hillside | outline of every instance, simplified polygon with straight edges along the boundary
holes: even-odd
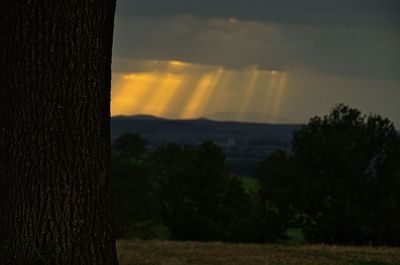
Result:
[[[290,145],[293,131],[301,127],[300,125],[282,124],[277,125],[271,124],[215,121],[206,119],[186,120],[171,120],[148,116],[138,115],[140,116],[121,116],[113,117],[111,121],[112,139],[114,139],[125,132],[132,132],[137,133],[147,140],[149,147],[153,148],[162,144],[167,143],[198,144],[205,141],[211,140],[216,144],[223,148],[229,159],[258,159],[264,157],[270,152],[275,149],[281,149],[290,150]]]

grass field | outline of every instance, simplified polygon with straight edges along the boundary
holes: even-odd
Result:
[[[240,177],[240,179],[242,182],[243,188],[246,190],[244,191],[255,193],[258,191],[259,187],[258,180],[253,177]]]
[[[117,242],[117,247],[120,265],[262,265],[353,265],[400,265],[400,248],[392,248],[384,247],[378,248],[364,247],[322,246],[324,245],[313,246],[309,245],[299,246],[243,244],[210,243],[194,242],[150,241],[124,241],[122,240]]]

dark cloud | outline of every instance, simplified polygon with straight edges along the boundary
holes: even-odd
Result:
[[[189,14],[202,17],[235,17],[241,19],[270,21],[300,24],[339,25],[343,25],[347,24],[364,26],[369,25],[377,25],[395,27],[399,26],[400,1],[396,0],[200,0],[148,0],[144,1],[134,0],[118,0],[118,12],[123,15],[142,17],[164,17],[173,16],[181,14]]]
[[[398,79],[400,70],[400,33],[392,28],[327,26],[286,24],[261,21],[243,21],[235,19],[209,18],[203,18],[189,15],[160,18],[117,16],[116,25],[114,55],[118,57],[139,60],[177,60],[202,64],[221,65],[227,68],[240,68],[255,64],[264,69],[279,69],[290,70],[298,68],[307,69],[324,73],[374,78],[393,79]],[[124,65],[119,64],[119,70]]]
[[[237,111],[243,93],[248,87],[249,69],[275,69],[288,71],[287,87],[281,114],[292,119],[305,121],[311,115],[326,113],[326,108],[339,102],[343,102],[369,112],[379,113],[390,118],[400,125],[398,100],[400,91],[400,0],[211,0],[118,0],[116,19],[113,67],[114,72],[135,72],[134,76],[139,72],[161,78],[163,73],[174,71],[183,71],[190,82],[185,84],[187,91],[179,96],[180,100],[193,93],[198,77],[216,69],[215,66],[244,71],[223,71],[229,73],[223,78],[230,80],[219,87],[219,93],[227,92],[232,100],[231,109],[220,103],[216,104],[221,111]],[[269,105],[262,102],[265,98],[265,85],[273,83],[261,80],[258,85],[259,93],[254,93],[255,107]],[[171,67],[170,59],[191,63],[178,67]],[[232,115],[222,116],[231,119]],[[173,106],[182,106],[178,103]]]

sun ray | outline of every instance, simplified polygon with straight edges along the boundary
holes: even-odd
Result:
[[[122,73],[112,73],[112,82],[111,97],[114,98],[118,98],[118,97],[120,94],[122,89],[121,89],[126,81],[124,77],[127,76],[126,74]]]
[[[157,78],[154,77],[154,75],[146,73],[140,73],[136,74],[131,74],[123,75],[112,90],[116,91],[112,94],[112,100],[111,111],[112,115],[121,115],[126,114],[132,110],[132,106],[139,108],[139,104],[142,98],[147,92],[149,88],[153,85]]]
[[[244,120],[251,109],[264,114],[264,121],[276,121],[275,117],[280,114],[288,80],[288,74],[278,70],[268,71],[258,70],[256,66],[243,70],[226,70],[222,67],[196,65],[179,61],[151,61],[148,72],[137,72],[130,74],[114,74],[111,111],[113,115],[149,114],[163,117],[192,118],[203,116],[211,116],[231,111],[236,111],[233,117],[231,112],[228,116],[238,120]],[[257,101],[258,105],[251,105]]]
[[[164,109],[164,107],[168,100],[170,99],[174,92],[180,84],[182,80],[179,76],[174,74],[169,73],[165,75],[159,87],[155,88],[151,98],[145,106],[143,107],[142,112],[143,113],[155,115],[161,115]]]
[[[192,95],[182,111],[181,118],[193,118],[198,117],[203,114],[203,110],[207,103],[210,99],[210,96],[220,80],[221,76],[223,72],[223,68],[219,67],[215,72],[210,74],[206,74],[201,78],[196,86]]]
[[[278,115],[279,115],[282,104],[282,100],[284,96],[287,85],[288,78],[288,74],[286,73],[281,73],[279,76],[279,80],[277,84],[276,91],[275,100],[272,113],[272,121],[270,122],[276,122],[277,120]]]
[[[217,86],[214,91],[213,95],[207,103],[205,107],[207,111],[207,114],[214,114],[216,113],[224,110],[228,104],[230,100],[230,93],[226,93],[229,91],[229,86],[231,83],[233,75],[232,71],[230,71],[224,70],[221,76]]]
[[[278,76],[278,75],[277,71],[270,71],[269,74],[269,79],[268,84],[266,90],[267,90],[265,95],[264,106],[264,114],[269,114],[271,113],[273,109],[273,105],[275,104],[275,87],[277,82]]]
[[[150,73],[153,79],[153,83],[149,86],[145,88],[144,92],[141,96],[136,99],[137,104],[132,104],[130,112],[137,114],[151,114],[146,111],[147,107],[151,104],[152,100],[157,92],[159,87],[161,87],[164,82],[168,74],[164,73]]]
[[[250,102],[251,99],[254,94],[256,84],[260,73],[257,69],[257,67],[256,67],[251,70],[250,75],[249,81],[244,93],[244,97],[241,103],[238,114],[236,118],[236,120],[241,120],[245,117],[245,113],[248,109]]]
[[[155,115],[158,116],[162,115],[165,110],[165,107],[171,99],[180,84],[183,80],[182,74],[176,74],[176,70],[185,70],[181,68],[187,68],[188,64],[178,61],[168,61],[161,81],[157,82],[158,85],[149,90],[145,98],[142,97],[144,104],[140,112],[142,113]]]
[[[216,90],[220,82],[224,72],[224,68],[222,67],[218,67],[213,76],[213,80],[211,85],[206,93],[204,98],[201,102],[200,107],[199,105],[198,115],[204,115],[205,113],[206,108],[207,108],[212,96],[215,96]]]
[[[183,110],[186,104],[191,97],[192,93],[192,88],[196,86],[203,76],[203,74],[197,73],[186,74],[185,79],[181,84],[179,90],[175,94],[168,104],[165,109],[168,114],[173,116],[175,118],[180,118]]]
[[[160,64],[161,66],[158,71],[152,72],[136,73],[126,74],[122,76],[121,80],[117,80],[116,85],[113,86],[112,100],[111,111],[112,115],[126,115],[143,113],[143,109],[146,104],[150,102],[155,88],[159,87],[166,75],[164,74],[170,70],[172,64],[163,62],[154,61],[149,61],[150,64]]]

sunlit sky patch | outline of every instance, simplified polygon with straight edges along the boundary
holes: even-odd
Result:
[[[112,115],[124,115],[147,114],[163,117],[185,119],[204,117],[216,119],[280,123],[305,123],[311,116],[326,114],[336,103],[344,103],[360,109],[366,113],[378,113],[391,119],[400,127],[400,49],[400,36],[398,20],[393,10],[398,10],[399,3],[389,0],[382,0],[379,5],[370,0],[365,1],[363,6],[355,5],[355,0],[338,0],[334,5],[332,1],[304,1],[302,8],[297,1],[285,0],[286,8],[276,2],[252,0],[246,2],[240,1],[197,1],[155,0],[150,3],[121,0],[117,10],[113,66],[112,101]],[[248,9],[240,9],[245,4]]]

